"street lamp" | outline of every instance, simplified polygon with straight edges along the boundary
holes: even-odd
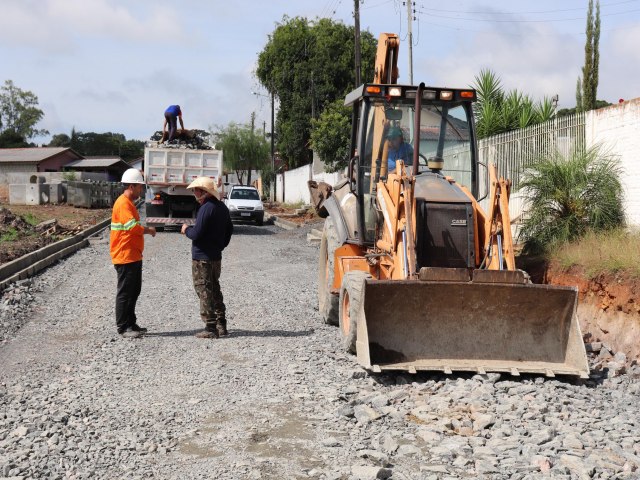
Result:
[[[272,92],[270,96],[271,98],[271,164],[272,170],[275,176],[275,166],[274,143],[274,93]],[[274,177],[273,198],[274,202],[276,199],[276,182]],[[268,97],[269,96],[256,92],[252,91],[252,95]]]

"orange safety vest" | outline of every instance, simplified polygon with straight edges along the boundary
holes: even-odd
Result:
[[[141,261],[144,244],[144,228],[140,223],[140,219],[139,214],[134,204],[123,194],[116,201],[113,206],[110,237],[110,253],[113,264],[123,264]]]

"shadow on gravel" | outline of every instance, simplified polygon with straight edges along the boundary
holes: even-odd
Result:
[[[266,235],[273,235],[277,233],[268,229],[264,229],[263,227],[252,225],[234,223],[233,235],[249,235],[253,236]],[[265,221],[265,226],[267,223]]]
[[[260,337],[299,337],[312,335],[314,333],[313,329],[301,331],[271,330],[254,331],[246,330],[230,329],[228,337],[221,337],[221,339],[236,337],[247,337],[251,336]],[[162,332],[151,332],[144,334],[144,337],[182,337],[193,336],[203,329],[195,329],[193,330],[172,331]]]
[[[299,337],[312,335],[314,333],[314,329],[299,331],[273,330],[259,330],[255,331],[251,330],[246,330],[230,329],[230,337],[247,337],[251,336],[260,337]]]
[[[193,336],[197,333],[203,329],[194,329],[192,330],[175,331],[159,332],[149,332],[144,334],[144,337],[180,337]]]

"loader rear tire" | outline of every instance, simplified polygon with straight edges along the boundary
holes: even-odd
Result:
[[[357,328],[358,322],[364,321],[364,291],[365,279],[372,278],[369,273],[360,271],[353,271],[345,273],[340,291],[339,304],[339,323],[342,347],[349,353],[356,353]]]
[[[337,295],[331,293],[331,289],[334,279],[334,272],[335,250],[339,247],[338,242],[337,234],[331,218],[327,218],[325,222],[320,247],[318,279],[318,291],[319,311],[325,324],[338,325],[339,299]]]

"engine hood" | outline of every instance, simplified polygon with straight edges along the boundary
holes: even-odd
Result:
[[[415,177],[415,190],[414,194],[416,199],[422,199],[428,202],[445,203],[472,203],[469,198],[456,183],[451,183],[445,179],[443,175],[431,172],[423,172]]]

